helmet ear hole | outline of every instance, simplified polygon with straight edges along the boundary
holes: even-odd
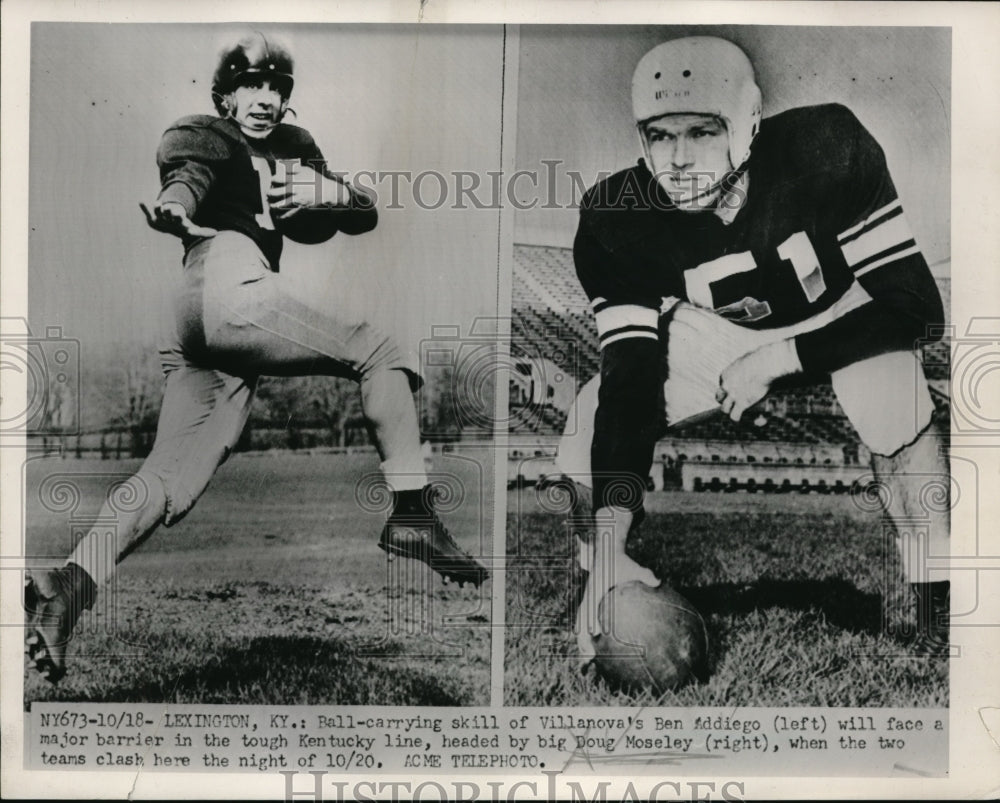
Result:
[[[217,112],[220,116],[225,117],[230,114],[232,107],[232,102],[229,96],[213,90],[212,95],[212,100]]]

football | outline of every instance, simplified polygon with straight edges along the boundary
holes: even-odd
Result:
[[[593,638],[595,653],[594,663],[597,673],[615,688],[627,691],[653,690],[657,694],[676,689],[706,675],[708,643],[704,622],[696,608],[676,591],[664,585],[654,588],[637,580],[612,588],[599,604],[601,634]]]
[[[328,210],[312,209],[302,209],[293,215],[283,218],[275,218],[275,224],[278,230],[284,237],[301,244],[311,245],[325,242],[332,238],[336,232],[331,230],[321,222],[318,226],[315,218],[329,215]]]

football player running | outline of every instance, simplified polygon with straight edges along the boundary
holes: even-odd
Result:
[[[420,383],[418,367],[409,363],[391,338],[353,312],[350,303],[331,307],[292,288],[279,271],[283,235],[304,243],[321,243],[338,233],[362,234],[375,228],[378,214],[369,196],[331,172],[308,131],[283,122],[294,83],[292,57],[285,45],[254,31],[222,51],[213,80],[212,97],[218,116],[197,115],[180,119],[165,132],[157,153],[162,188],[155,204],[141,207],[152,229],[180,237],[184,247],[182,288],[175,303],[176,339],[160,350],[166,383],[154,448],[139,470],[118,493],[141,502],[130,513],[106,504],[97,521],[119,520],[110,544],[96,527],[80,541],[61,568],[30,572],[26,588],[28,661],[52,683],[64,675],[66,646],[82,610],[92,607],[97,593],[123,559],[163,524],[170,527],[190,510],[236,444],[246,422],[259,375],[320,375],[350,377],[360,384],[363,408],[394,501],[378,545],[390,555],[422,560],[447,580],[480,584],[488,574],[482,566],[459,548],[434,512],[434,495],[427,481],[413,396]]]
[[[938,289],[909,227],[879,145],[848,109],[839,105],[796,108],[761,121],[761,97],[749,59],[737,45],[715,37],[692,37],[661,43],[641,59],[632,78],[632,103],[644,159],[591,188],[583,199],[573,254],[578,277],[591,302],[600,339],[600,375],[582,390],[568,421],[579,421],[582,436],[566,431],[558,454],[562,471],[593,486],[594,541],[581,544],[581,566],[590,572],[576,627],[582,663],[593,655],[590,635],[599,632],[597,606],[609,587],[633,579],[657,586],[658,578],[625,554],[626,535],[642,517],[644,492],[656,442],[668,426],[718,408],[733,421],[766,396],[775,380],[797,374],[829,376],[838,401],[869,450],[884,509],[895,526],[904,573],[916,596],[919,623],[913,647],[932,654],[947,649],[948,581],[928,582],[922,561],[927,554],[948,555],[949,503],[934,505],[926,544],[905,520],[927,518],[920,491],[927,481],[947,486],[948,471],[941,440],[931,425],[933,405],[914,345],[942,325],[944,313]]]

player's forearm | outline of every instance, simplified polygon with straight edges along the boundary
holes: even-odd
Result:
[[[157,199],[158,203],[162,204],[173,203],[179,204],[183,207],[188,218],[192,216],[197,206],[197,200],[191,189],[181,182],[174,182],[163,187]]]
[[[795,339],[797,351],[804,371],[812,373],[830,373],[858,361],[889,352],[913,349],[918,341],[940,338],[941,318],[908,313],[873,301],[850,312],[821,329],[799,335]]]
[[[214,180],[214,174],[209,167],[191,161],[180,165],[166,165],[161,170],[161,190],[158,197],[158,203],[178,203],[183,206],[189,218],[193,218],[200,204],[208,194]]]
[[[866,274],[858,280],[873,300],[818,330],[796,337],[796,346],[804,371],[831,372],[854,362],[888,352],[913,349],[918,340],[939,337],[944,319],[944,310],[938,289],[922,255],[914,255]]]
[[[634,511],[641,510],[647,476],[651,467],[655,443],[662,433],[662,381],[658,340],[633,338],[610,344],[602,350],[602,376],[591,457],[594,486],[594,508],[619,507]]]

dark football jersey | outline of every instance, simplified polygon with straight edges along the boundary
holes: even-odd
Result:
[[[754,142],[744,178],[733,187],[731,198],[742,192],[743,204],[727,223],[711,210],[692,214],[673,208],[644,163],[614,175],[590,189],[584,198],[573,253],[578,276],[593,306],[601,345],[601,381],[591,454],[595,508],[616,504],[616,484],[630,486],[627,506],[639,510],[655,441],[663,432],[663,344],[658,326],[661,311],[677,298],[711,309],[742,325],[762,329],[796,324],[828,309],[856,280],[873,300],[794,340],[801,364],[808,372],[831,372],[859,360],[890,351],[912,349],[917,339],[928,335],[928,326],[942,323],[943,311],[937,287],[910,231],[879,145],[846,107],[829,105],[794,109],[764,120]]]
[[[271,215],[266,194],[279,161],[296,161],[330,175],[319,149],[307,131],[294,125],[279,124],[263,139],[246,138],[234,121],[210,116],[192,116],[181,119],[165,132],[156,155],[163,186],[158,200],[182,203],[194,224],[219,230],[239,231],[257,242],[273,270],[277,271],[282,248],[281,223]],[[326,231],[317,232],[316,240],[339,229],[347,231],[356,221],[345,220],[351,209],[330,209],[328,214],[310,215],[309,224]],[[189,247],[191,238],[185,238],[185,248]]]
[[[849,110],[837,105],[793,109],[763,121],[747,166],[744,203],[730,224],[710,211],[691,214],[671,208],[644,162],[593,187],[584,198],[574,254],[578,275],[594,306],[603,345],[625,337],[656,337],[656,315],[664,298],[679,298],[716,311],[735,322],[754,328],[774,328],[801,322],[830,307],[856,279],[879,301],[880,297],[899,313],[900,335],[868,347],[890,351],[924,334],[922,325],[940,304],[935,284],[910,231],[879,146]],[[805,367],[829,371],[869,354],[854,350],[840,337],[824,344],[806,336],[796,341]]]

